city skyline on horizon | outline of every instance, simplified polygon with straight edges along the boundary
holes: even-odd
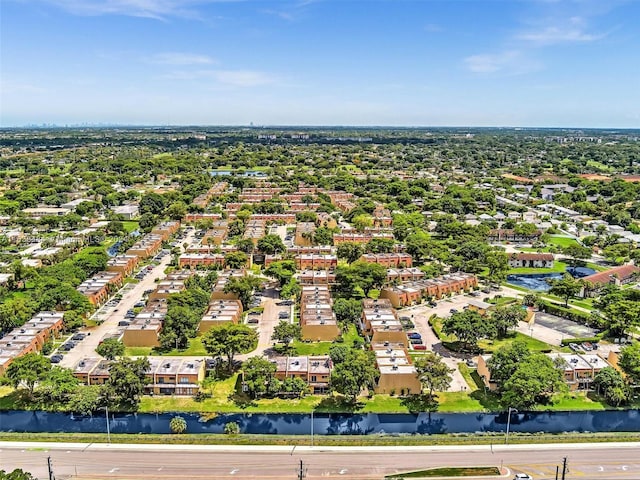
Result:
[[[634,129],[640,127],[640,63],[632,61],[640,47],[639,34],[631,19],[640,17],[640,2],[580,0],[499,2],[387,1],[338,2],[333,0],[285,0],[264,2],[236,0],[38,0],[31,2],[11,0],[2,3],[0,74],[0,127],[17,127],[42,125],[169,126],[217,126],[396,127],[415,128],[446,127]]]

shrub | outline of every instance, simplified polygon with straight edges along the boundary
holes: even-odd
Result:
[[[237,422],[229,422],[224,425],[224,433],[230,435],[236,435],[240,433],[240,428]]]
[[[187,424],[184,418],[180,416],[175,416],[170,421],[170,428],[172,433],[177,434],[182,434],[186,432],[187,428]]]

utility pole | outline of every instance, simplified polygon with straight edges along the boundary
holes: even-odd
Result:
[[[559,471],[559,466],[556,466],[556,471],[555,480],[560,480],[558,479]]]
[[[300,465],[298,475],[298,480],[304,480],[304,479],[306,476],[306,470],[303,465],[303,461],[301,459],[300,461]]]
[[[49,480],[55,480],[55,476],[53,472],[53,468],[51,458],[52,457],[48,456],[47,459],[48,468]]]
[[[567,468],[567,457],[564,457],[563,460],[562,478],[562,480],[565,480],[565,477],[568,469]]]

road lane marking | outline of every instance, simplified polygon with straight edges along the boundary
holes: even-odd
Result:
[[[347,473],[348,471],[348,469],[341,469],[339,472],[340,475],[343,475]]]
[[[234,467],[234,469],[230,471],[230,475],[235,475],[239,470],[240,469],[235,469]]]
[[[115,467],[111,469],[111,471],[110,469],[108,473],[114,473],[120,470],[118,469],[120,468]]]

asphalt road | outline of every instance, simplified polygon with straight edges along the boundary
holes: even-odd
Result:
[[[553,479],[563,457],[568,457],[569,472],[566,479],[640,479],[640,444],[580,444],[444,447],[375,447],[371,448],[279,447],[228,447],[159,445],[56,444],[18,444],[0,443],[0,465],[5,469],[23,468],[40,478],[47,478],[47,457],[51,456],[55,477],[59,480],[65,478],[91,479],[95,478],[162,479],[186,478],[217,479],[233,478],[248,479],[296,479],[301,459],[307,473],[306,478],[382,479],[386,474],[443,466],[503,466],[503,478],[512,479],[514,473],[522,472],[531,474],[535,480]]]

